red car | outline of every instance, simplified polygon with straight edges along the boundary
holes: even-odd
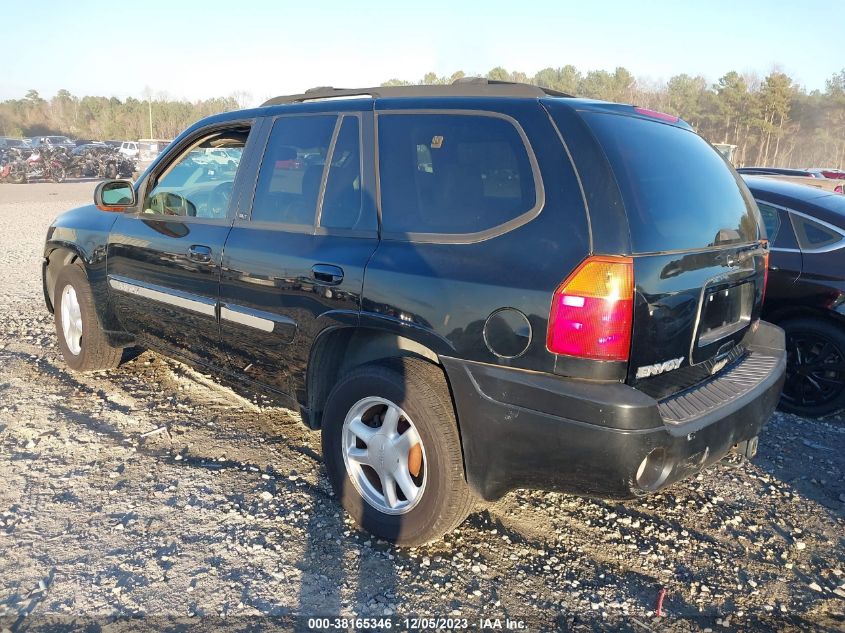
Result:
[[[845,180],[845,171],[837,169],[827,168],[811,168],[805,171],[807,171],[817,177],[832,179],[841,179]]]

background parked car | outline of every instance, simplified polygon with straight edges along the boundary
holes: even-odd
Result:
[[[837,169],[829,168],[811,168],[806,171],[817,176],[818,177],[832,179],[837,179],[841,180],[845,179],[845,171]]]
[[[802,170],[782,168],[751,167],[749,168],[740,168],[736,170],[744,176],[751,175],[779,180],[792,183],[798,185],[808,186],[839,194],[845,193],[845,183],[838,179],[827,178],[821,175],[820,171],[817,173],[806,170]]]
[[[232,173],[236,170],[241,158],[242,150],[229,148],[209,148],[204,151],[199,153],[195,159],[196,163],[217,171],[219,174]]]
[[[757,202],[764,220],[771,245],[770,266],[763,318],[781,326],[786,332],[788,358],[787,377],[780,405],[783,410],[807,416],[821,416],[845,408],[845,197],[770,178],[745,176],[745,180]]]
[[[815,178],[816,177],[821,177],[809,170],[788,168],[768,167],[756,166],[758,167],[743,167],[737,168],[737,172],[744,175],[768,175],[791,176]]]
[[[120,153],[131,158],[137,158],[139,153],[139,146],[137,142],[131,141],[125,141],[121,143],[119,150]]]
[[[21,148],[25,148],[29,146],[26,139],[21,138],[9,137],[0,137],[0,148],[10,148],[14,147]]]
[[[33,147],[38,147],[42,145],[46,146],[50,148],[61,146],[67,148],[69,151],[76,147],[76,143],[66,136],[43,136],[39,137],[34,137],[32,143]]]

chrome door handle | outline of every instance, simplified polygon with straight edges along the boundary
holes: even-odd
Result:
[[[330,285],[337,285],[343,280],[344,274],[342,269],[337,266],[326,264],[315,264],[312,268],[312,275],[314,279],[323,284]]]
[[[188,248],[188,258],[193,261],[201,263],[207,263],[211,262],[212,256],[212,252],[211,248],[203,245],[193,245]]]

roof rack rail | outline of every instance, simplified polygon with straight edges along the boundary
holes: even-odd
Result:
[[[264,102],[261,106],[269,106],[318,100],[360,97],[366,98],[414,97],[494,96],[499,97],[540,97],[547,96],[572,98],[569,94],[531,84],[491,80],[479,77],[467,77],[455,80],[452,84],[434,85],[387,86],[351,89],[328,87],[317,87],[309,89],[301,94],[274,97]]]

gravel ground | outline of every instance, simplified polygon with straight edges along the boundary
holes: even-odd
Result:
[[[734,468],[722,464],[650,498],[624,504],[583,499],[556,493],[519,491],[476,513],[441,543],[404,551],[357,532],[332,496],[320,460],[319,436],[301,426],[298,416],[240,388],[231,389],[179,363],[146,351],[108,374],[70,374],[57,351],[52,319],[43,306],[39,273],[41,249],[47,225],[61,210],[90,201],[93,182],[60,184],[0,185],[0,595],[0,629],[100,626],[109,622],[115,630],[190,625],[211,630],[239,630],[251,624],[308,630],[308,622],[293,616],[396,616],[394,628],[405,628],[405,616],[467,617],[470,628],[478,629],[480,618],[521,620],[530,630],[591,630],[668,631],[750,629],[843,630],[845,600],[845,424],[842,420],[812,421],[776,413],[762,435],[758,459]],[[655,611],[660,589],[665,589],[662,618]]]

